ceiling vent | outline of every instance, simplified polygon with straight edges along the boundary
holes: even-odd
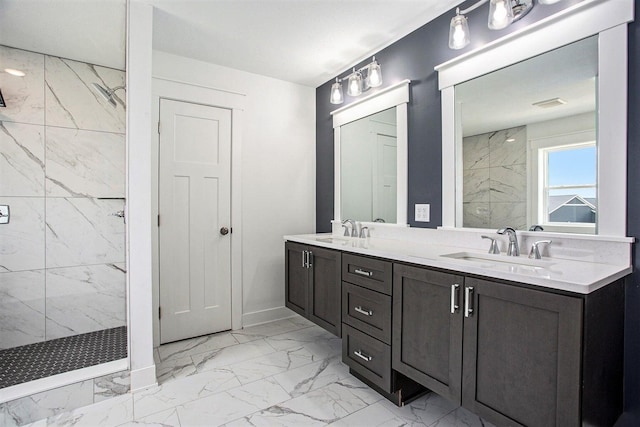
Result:
[[[546,100],[545,100],[534,103],[531,105],[536,106],[542,108],[551,108],[556,107],[567,104],[567,101],[564,100],[560,98],[554,98]]]

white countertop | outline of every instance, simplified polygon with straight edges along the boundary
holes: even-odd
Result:
[[[555,258],[545,258],[541,260],[530,260],[525,253],[518,258],[504,255],[491,255],[484,251],[464,247],[413,241],[369,237],[364,239],[338,236],[328,233],[318,234],[290,235],[284,236],[284,240],[365,255],[477,275],[535,285],[547,288],[583,294],[588,294],[633,272],[631,265],[616,265],[594,262]]]

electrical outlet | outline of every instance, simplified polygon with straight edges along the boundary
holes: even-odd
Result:
[[[430,222],[430,204],[415,204],[415,221],[418,222]]]

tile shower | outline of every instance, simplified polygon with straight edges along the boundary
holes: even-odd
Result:
[[[501,228],[508,225],[520,229],[527,229],[527,175],[526,171],[527,157],[527,148],[526,125],[513,128],[465,137],[463,141],[463,227],[482,228]]]
[[[9,224],[0,224],[0,352],[25,346],[62,339],[107,330],[123,330],[126,324],[125,267],[125,228],[123,219],[116,214],[124,209],[125,181],[125,121],[124,90],[117,91],[118,104],[115,109],[90,88],[92,81],[109,88],[124,85],[126,74],[122,71],[8,47],[0,46],[0,68],[13,68],[26,72],[23,78],[0,72],[0,86],[8,107],[0,109],[0,205],[10,205]]]

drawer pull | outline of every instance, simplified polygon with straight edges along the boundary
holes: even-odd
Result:
[[[367,316],[371,316],[373,315],[373,311],[364,309],[360,306],[356,306],[355,308],[354,306],[354,310],[359,313]]]
[[[363,276],[370,277],[373,275],[373,272],[369,271],[361,270],[363,269],[356,268],[354,271],[355,273]]]
[[[356,350],[355,352],[354,350],[354,355],[358,357],[367,362],[371,361],[372,359],[372,357],[362,353],[361,350]]]

